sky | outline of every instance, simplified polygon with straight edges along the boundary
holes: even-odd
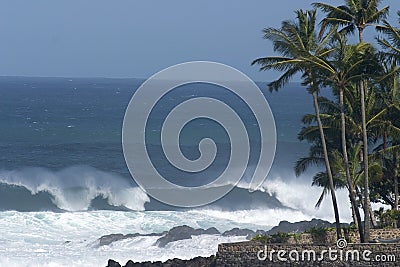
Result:
[[[167,1],[155,0],[117,0],[0,0],[0,76],[82,77],[148,78],[155,73],[169,66],[188,61],[203,60],[220,62],[236,68],[256,81],[268,81],[277,77],[277,72],[259,72],[257,66],[250,66],[251,61],[262,56],[273,55],[272,47],[269,41],[262,39],[262,29],[266,27],[279,27],[282,20],[293,19],[295,10],[300,8],[308,9],[313,1],[299,0],[280,0],[276,1],[262,0],[245,1],[241,0],[207,0],[199,1],[171,0]],[[400,0],[385,0],[381,6],[391,5],[391,14],[389,20],[397,25],[396,11],[400,9]],[[343,2],[339,0],[323,1],[335,6]],[[368,29],[366,34],[372,36],[373,29]]]

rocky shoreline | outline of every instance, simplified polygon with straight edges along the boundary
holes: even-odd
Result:
[[[146,262],[134,262],[130,259],[126,264],[122,266],[117,262],[113,260],[109,259],[107,267],[212,267],[216,266],[216,257],[214,256],[210,256],[208,257],[196,257],[192,259],[188,260],[175,259],[171,259],[164,262],[159,261],[153,262],[148,261]]]
[[[261,230],[254,231],[249,229],[243,229],[235,228],[221,233],[219,230],[213,227],[206,229],[196,229],[186,225],[174,227],[168,231],[160,233],[143,234],[137,233],[124,235],[122,234],[112,234],[103,236],[98,239],[98,246],[104,246],[112,244],[114,242],[139,236],[159,236],[155,244],[159,247],[165,247],[171,242],[187,239],[191,239],[194,236],[210,234],[210,235],[233,236],[242,236],[249,240],[258,235],[272,235],[278,233],[300,233],[313,228],[334,227],[334,224],[327,221],[317,219],[313,219],[310,221],[304,221],[292,223],[285,221],[281,221],[278,226],[276,226],[267,231]],[[111,259],[108,262],[107,267],[128,267],[139,266],[148,267],[152,266],[173,267],[182,267],[186,266],[193,267],[197,267],[216,266],[216,255],[212,255],[208,257],[196,257],[189,260],[176,259],[171,259],[164,262],[159,261],[135,262],[130,260],[124,265],[122,265],[118,262]]]
[[[190,227],[186,225],[171,228],[169,231],[158,233],[143,234],[137,233],[124,235],[122,234],[115,234],[105,235],[101,237],[97,240],[98,243],[94,246],[99,247],[109,245],[115,242],[123,240],[140,236],[159,236],[155,244],[156,246],[160,247],[164,247],[171,242],[193,238],[191,236],[208,235],[235,236],[242,236],[249,240],[257,235],[264,235],[268,232],[261,230],[254,231],[249,229],[244,229],[234,228],[221,233],[220,231],[213,227],[207,229],[195,228]]]

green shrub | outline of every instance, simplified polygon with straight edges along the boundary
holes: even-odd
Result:
[[[254,241],[260,241],[266,243],[286,243],[292,236],[296,243],[300,242],[302,234],[303,233],[289,233],[279,232],[272,235],[257,235],[251,239]]]
[[[272,235],[271,234],[271,238],[270,242],[273,243],[286,243],[288,240],[292,235],[292,234],[280,232],[277,233]]]
[[[254,241],[260,241],[264,243],[269,243],[271,239],[271,237],[267,235],[257,235],[251,239]]]
[[[317,227],[313,227],[311,228],[305,232],[308,233],[315,237],[324,237],[326,236],[328,231],[330,231],[330,228]]]
[[[290,234],[295,238],[293,239],[297,242],[296,243],[300,242],[300,239],[302,234],[300,232],[299,234],[293,233],[294,234]]]
[[[400,223],[400,210],[387,210],[385,211],[382,207],[379,211],[375,211],[375,215],[376,214],[379,221],[379,224],[380,228],[394,228],[399,227]]]

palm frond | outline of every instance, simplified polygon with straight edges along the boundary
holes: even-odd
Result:
[[[324,160],[322,157],[316,158],[318,157],[303,157],[296,161],[295,168],[294,168],[296,176],[299,176],[312,166],[316,167],[321,166],[324,164]]]

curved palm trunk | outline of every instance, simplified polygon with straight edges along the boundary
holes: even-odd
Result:
[[[341,231],[339,214],[337,201],[335,192],[335,188],[334,186],[332,173],[328,156],[328,154],[325,137],[323,128],[322,123],[320,117],[317,94],[318,93],[314,92],[312,94],[313,98],[313,102],[316,116],[319,130],[321,138],[322,146],[323,150],[326,169],[328,176],[331,195],[334,212],[335,220],[336,231],[337,235],[337,239],[341,239]]]
[[[344,109],[344,104],[343,87],[339,88],[339,96],[341,119],[341,136],[342,150],[346,175],[346,179],[349,191],[349,194],[351,202],[352,208],[355,212],[356,217],[357,219],[358,229],[360,237],[360,242],[364,243],[365,239],[364,238],[364,232],[362,226],[361,217],[357,206],[356,197],[356,193],[353,186],[350,174],[348,157],[347,153],[346,136],[346,129]]]

